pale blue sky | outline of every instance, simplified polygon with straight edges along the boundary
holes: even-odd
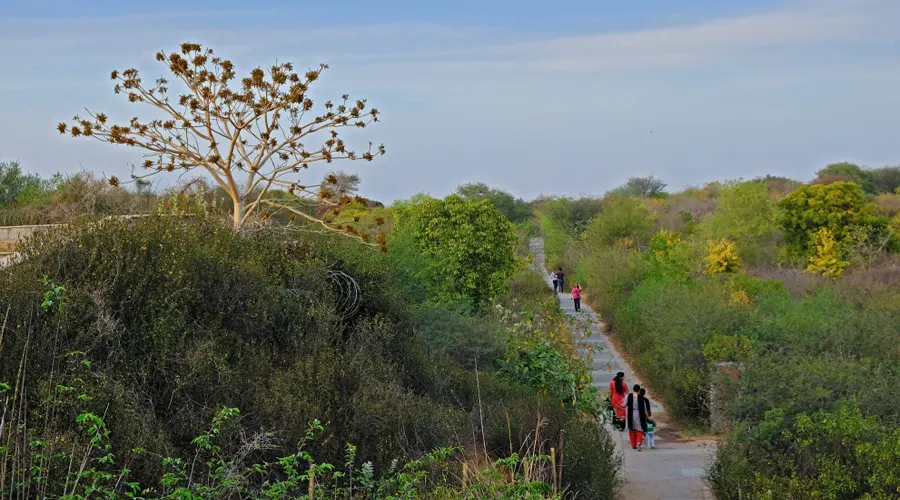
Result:
[[[768,173],[806,179],[828,162],[847,160],[873,166],[900,163],[900,3],[896,0],[678,0],[539,2],[535,0],[428,2],[417,1],[255,2],[132,2],[55,0],[27,2],[0,0],[4,5],[0,19],[0,160],[18,159],[27,169],[47,173],[85,169],[126,177],[139,153],[133,150],[59,136],[54,126],[89,107],[126,120],[141,109],[112,96],[109,70],[137,66],[148,78],[163,74],[151,55],[187,40],[205,43],[236,62],[239,71],[290,59],[302,67],[325,62],[332,66],[313,92],[323,100],[346,93],[365,97],[383,112],[383,121],[357,137],[385,143],[389,154],[374,162],[342,165],[361,174],[365,195],[388,201],[422,191],[441,196],[466,181],[484,181],[528,198],[541,194],[601,194],[633,175],[657,174],[673,187]]]

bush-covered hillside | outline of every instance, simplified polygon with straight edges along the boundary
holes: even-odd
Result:
[[[609,498],[615,486],[617,465],[608,436],[573,403],[502,370],[499,360],[516,356],[528,335],[546,336],[536,322],[532,333],[514,333],[499,314],[461,310],[449,303],[429,301],[416,292],[424,284],[408,281],[409,262],[398,264],[397,257],[334,236],[305,234],[300,239],[269,231],[243,236],[216,217],[152,217],[140,220],[84,222],[43,234],[19,249],[25,259],[0,271],[0,303],[4,319],[0,349],[0,381],[4,382],[4,491],[61,493],[72,486],[71,462],[77,468],[84,453],[86,470],[114,475],[102,484],[124,490],[124,481],[114,479],[124,466],[131,471],[126,478],[160,494],[176,494],[166,481],[183,485],[212,475],[216,467],[191,462],[199,441],[223,408],[236,408],[241,416],[221,420],[220,453],[247,467],[294,453],[314,420],[322,422],[323,430],[304,446],[318,464],[345,464],[348,442],[357,448],[350,467],[371,461],[377,475],[389,476],[390,463],[426,457],[445,447],[460,447],[443,459],[444,474],[429,467],[415,487],[421,494],[462,488],[462,462],[469,467],[468,487],[478,487],[474,472],[514,452],[528,459],[548,454],[566,432],[567,471],[560,488]],[[550,326],[557,304],[545,284],[523,272],[502,301],[514,316],[531,309]],[[515,461],[508,463],[515,475],[501,481],[481,477],[481,483],[539,488],[528,481],[552,482],[549,466]],[[91,450],[82,422],[87,414],[101,417],[110,447]],[[266,480],[289,480],[290,474],[273,465],[265,475],[242,478],[248,489],[259,492]],[[193,464],[180,482],[172,478],[174,460]],[[317,488],[338,496],[322,472]],[[311,469],[305,461],[297,470],[307,475]],[[99,460],[108,451],[115,461]],[[552,328],[568,328],[557,320]]]

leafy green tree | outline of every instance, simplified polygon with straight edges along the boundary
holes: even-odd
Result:
[[[505,216],[514,223],[520,222],[529,218],[531,214],[531,209],[528,203],[519,198],[515,198],[512,194],[502,190],[492,188],[483,183],[469,183],[457,187],[457,194],[467,199],[485,199],[489,201]]]
[[[603,210],[603,201],[597,198],[583,197],[577,199],[565,197],[544,198],[537,200],[537,212],[554,220],[558,225],[572,236],[577,236],[581,234],[595,216]]]
[[[763,181],[750,181],[728,183],[720,189],[715,211],[701,223],[700,232],[707,240],[717,241],[725,237],[736,245],[739,255],[748,262],[758,261],[762,255],[765,243],[771,243],[777,231],[777,216],[776,205],[769,195],[767,184]]]
[[[629,239],[636,247],[645,247],[653,236],[656,223],[653,213],[642,200],[631,197],[614,197],[605,203],[603,209],[591,222],[584,233],[584,240],[589,247],[602,246],[610,246],[624,239]]]
[[[505,291],[510,277],[520,265],[514,250],[517,240],[513,224],[487,200],[466,199],[458,195],[451,195],[442,200],[430,198],[396,207],[395,220],[391,236],[390,251],[406,255],[411,263],[420,267],[417,277],[422,279],[432,302],[463,302],[475,309]],[[422,254],[421,258],[416,257],[415,252]]]
[[[874,181],[874,177],[870,171],[852,163],[846,162],[841,162],[828,165],[817,172],[818,178],[823,179],[831,177],[844,177],[861,186],[866,193],[876,194],[876,187]]]
[[[841,181],[826,185],[816,184],[802,187],[780,201],[779,206],[781,210],[780,220],[789,253],[798,256],[808,256],[816,254],[815,236],[821,228],[826,228],[840,245],[844,242],[855,232],[855,227],[868,225],[875,227],[886,225],[886,219],[875,217],[875,207],[861,187],[854,183]]]
[[[871,170],[869,172],[872,177],[876,192],[881,193],[893,193],[900,189],[900,166],[889,166]]]
[[[19,163],[15,161],[9,162],[0,162],[0,208],[5,208],[13,206],[23,198],[32,197],[38,192],[46,189],[48,183],[36,174],[27,174],[23,172]]]
[[[610,194],[621,196],[630,196],[654,198],[665,195],[665,189],[668,185],[660,179],[651,175],[647,177],[630,177],[625,184],[611,191]]]

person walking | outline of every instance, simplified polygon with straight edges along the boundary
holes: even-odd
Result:
[[[650,449],[655,449],[655,434],[656,422],[654,418],[648,418],[647,423],[647,431],[645,435],[647,447]]]
[[[565,288],[564,281],[564,277],[565,275],[561,266],[557,271],[557,278],[559,285],[559,292],[560,294],[564,292]]]
[[[558,275],[556,270],[553,270],[550,275],[552,281],[554,293],[559,293],[560,289],[558,286]]]
[[[646,429],[644,436],[644,441],[649,449],[655,448],[655,430],[656,424],[655,420],[652,416],[650,401],[646,394],[645,388],[641,388],[639,392],[641,398],[643,399],[646,410],[647,421]]]
[[[609,385],[610,399],[614,413],[613,426],[620,431],[625,431],[626,414],[625,403],[627,393],[627,385],[624,379],[624,372],[619,371]]]
[[[642,451],[643,434],[647,431],[647,408],[644,399],[640,394],[641,387],[637,383],[633,387],[633,393],[629,394],[626,400],[626,414],[628,422],[629,437],[632,448],[638,451]]]
[[[581,293],[581,289],[580,284],[576,283],[572,290],[571,295],[574,303],[574,307],[576,312],[580,312]]]
[[[639,392],[639,394],[643,400],[646,408],[646,413],[648,418],[652,417],[650,402],[649,398],[647,398],[646,393],[646,389],[642,387]]]

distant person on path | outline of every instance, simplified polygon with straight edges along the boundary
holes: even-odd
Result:
[[[571,295],[574,302],[574,307],[576,312],[580,312],[581,290],[580,284],[576,283],[572,290]]]
[[[627,385],[624,379],[624,372],[619,371],[610,383],[609,387],[610,399],[615,414],[614,425],[619,431],[624,431],[626,416],[625,401],[627,394]]]
[[[641,387],[637,383],[633,387],[633,393],[629,394],[626,401],[626,413],[628,422],[629,436],[632,448],[642,452],[642,445],[644,434],[647,430],[647,407],[644,399],[640,394]]]
[[[556,270],[553,270],[550,275],[552,280],[552,281],[554,293],[557,293],[561,290],[558,286],[558,275]]]
[[[564,277],[565,275],[561,267],[557,270],[557,278],[559,286],[559,293],[563,293],[565,288],[564,281]]]

